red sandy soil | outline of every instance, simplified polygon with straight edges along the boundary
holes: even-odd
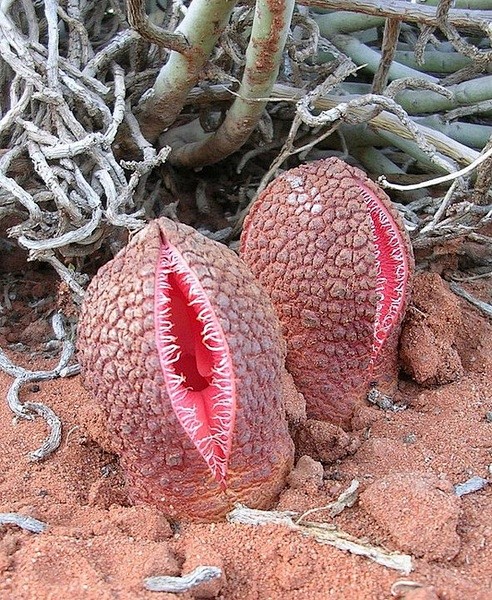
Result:
[[[414,581],[422,587],[400,588],[397,597],[407,600],[483,600],[492,598],[492,486],[458,498],[452,487],[475,476],[492,479],[492,326],[473,308],[452,295],[437,274],[419,277],[402,342],[402,356],[408,375],[403,375],[397,400],[409,406],[400,412],[385,412],[369,404],[356,414],[353,433],[344,433],[332,426],[315,422],[305,423],[296,434],[298,456],[309,454],[313,459],[302,458],[279,501],[278,508],[300,511],[329,504],[356,478],[360,481],[360,496],[355,505],[331,520],[341,529],[373,544],[414,556],[414,571],[407,576],[373,562],[319,543],[283,526],[170,523],[153,508],[129,505],[117,460],[91,440],[87,408],[91,404],[78,376],[24,386],[20,400],[46,403],[63,419],[63,438],[60,448],[42,463],[30,463],[26,455],[41,445],[48,431],[43,421],[14,421],[6,402],[0,403],[0,512],[16,512],[43,520],[49,527],[37,535],[13,525],[0,526],[0,600],[77,599],[86,600],[172,598],[176,595],[146,591],[142,580],[151,575],[184,575],[200,564],[222,567],[223,578],[179,596],[184,599],[212,597],[230,600],[330,599],[373,600],[391,598],[391,586],[398,581]],[[30,368],[47,368],[56,364],[57,354],[45,346],[54,337],[47,319],[60,298],[48,276],[29,272],[22,281],[3,277],[13,297],[11,310],[0,314],[0,344],[17,364]],[[466,285],[467,289],[490,302],[490,290],[483,282]],[[0,372],[0,396],[4,398],[13,379]],[[331,521],[323,512],[310,516],[311,520]],[[33,307],[35,299],[45,299]]]

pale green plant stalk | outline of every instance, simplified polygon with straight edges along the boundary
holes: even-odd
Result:
[[[429,155],[424,152],[414,140],[402,136],[389,130],[381,129],[377,131],[379,136],[385,140],[387,147],[394,146],[402,151],[406,155],[415,159],[422,167],[423,164],[430,173],[441,173],[446,174],[446,171],[440,166],[435,164]],[[433,135],[437,136],[438,132],[433,131]],[[422,126],[419,129],[424,130]]]
[[[331,40],[334,45],[352,59],[355,64],[361,66],[375,74],[381,60],[381,53],[362,43],[355,37],[340,34],[332,37]],[[433,82],[438,82],[437,78],[429,74],[420,72],[405,65],[393,62],[389,70],[389,79],[393,80],[408,77],[423,79]]]
[[[492,137],[492,127],[484,124],[477,124],[457,121],[453,122],[446,122],[437,115],[432,115],[425,117],[413,117],[418,124],[423,124],[436,130],[457,141],[470,147],[482,149]]]
[[[365,146],[353,150],[353,154],[369,173],[379,173],[383,172],[387,175],[395,174],[405,176],[405,171],[388,158],[382,151],[372,146]],[[419,199],[428,195],[428,190],[423,189],[421,190],[415,190],[401,193],[401,198],[403,198],[405,203]]]
[[[285,45],[290,28],[290,24],[295,3],[294,0],[283,0],[273,3],[266,0],[257,0],[250,41],[246,53],[246,63],[239,91],[223,122],[216,132],[199,141],[186,144],[171,154],[170,161],[176,164],[195,167],[215,163],[236,151],[247,141],[261,117],[278,75]]]
[[[403,65],[410,67],[419,71],[426,72],[428,71],[442,73],[451,73],[470,65],[472,60],[456,52],[426,51],[424,55],[424,61],[421,66],[416,62],[414,51],[397,50],[395,54],[395,60]]]
[[[362,163],[368,172],[373,173],[378,173],[383,172],[386,174],[405,174],[405,171],[398,166],[392,161],[380,150],[371,146],[366,146],[355,149],[352,154]]]
[[[492,100],[492,75],[488,75],[450,86],[446,88],[450,93],[448,97],[431,90],[425,89],[414,90],[406,89],[396,94],[395,99],[409,115],[434,114],[446,111],[450,111],[459,107],[474,106],[480,103]],[[343,88],[348,98],[369,93],[371,88],[370,84],[351,82],[343,82]],[[420,73],[418,79],[423,80]]]
[[[195,85],[204,66],[216,44],[220,35],[226,26],[236,3],[236,0],[193,0],[188,8],[185,16],[174,33],[184,35],[189,45],[189,49],[183,54],[172,51],[167,62],[162,68],[155,82],[150,96],[144,103],[142,112],[139,116],[139,120],[142,131],[148,140],[153,141],[169,126],[173,123],[181,111],[191,88]]]
[[[353,12],[340,11],[326,14],[313,15],[322,36],[330,38],[331,35],[339,33],[350,33],[384,25],[385,19],[381,17],[371,16],[364,14]]]
[[[406,90],[396,95],[396,99],[403,109],[410,114],[418,114],[424,113],[435,114],[439,112],[450,110],[459,106],[470,105],[492,99],[492,75],[488,75],[451,86],[448,88],[452,93],[452,97],[447,98],[435,92],[428,90]]]

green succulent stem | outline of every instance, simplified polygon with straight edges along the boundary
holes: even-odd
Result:
[[[338,12],[331,12],[327,14],[312,15],[319,28],[321,35],[330,38],[331,35],[339,33],[350,33],[384,25],[385,18],[374,16],[369,16],[365,14],[347,11],[342,11]]]
[[[452,92],[452,96],[448,98],[430,90],[406,90],[396,95],[396,99],[407,112],[411,114],[434,114],[461,106],[470,105],[492,99],[492,75],[488,75],[457,84],[448,88]]]
[[[381,58],[381,53],[360,42],[357,38],[349,35],[338,34],[333,36],[331,40],[334,45],[352,59],[354,63],[373,73],[377,71]],[[429,74],[420,72],[410,67],[397,62],[393,62],[389,70],[389,80],[410,77],[429,80],[427,81],[438,82],[437,78]],[[324,55],[320,55],[322,61]]]
[[[186,55],[172,50],[166,63],[161,69],[153,87],[151,95],[144,104],[139,119],[142,131],[148,140],[153,141],[169,126],[173,123],[181,111],[189,92],[196,83],[203,68],[228,22],[236,1],[232,0],[193,0],[188,7],[186,14],[174,34],[184,36],[188,43]]]
[[[456,52],[426,51],[423,57],[424,61],[421,65],[417,63],[414,51],[397,50],[395,54],[396,61],[413,69],[424,72],[447,73],[451,73],[463,68],[471,64],[472,60]]]
[[[199,141],[191,142],[172,152],[170,156],[171,162],[184,166],[195,167],[215,163],[236,151],[246,142],[260,120],[278,75],[295,4],[294,0],[258,0],[256,4],[251,36],[246,53],[246,62],[240,87],[236,97],[220,127],[214,133]]]

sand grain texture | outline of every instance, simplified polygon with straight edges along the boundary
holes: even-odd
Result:
[[[61,448],[43,463],[28,463],[27,453],[39,446],[48,432],[42,421],[12,423],[12,416],[5,402],[0,403],[0,512],[17,511],[48,523],[47,531],[37,535],[19,530],[16,526],[0,527],[0,600],[43,600],[68,597],[84,600],[177,598],[144,590],[143,578],[158,575],[178,575],[197,566],[195,558],[223,567],[225,577],[213,591],[221,600],[326,600],[332,598],[359,600],[389,600],[392,583],[407,578],[425,585],[405,599],[488,600],[492,597],[492,486],[459,499],[459,516],[453,515],[453,545],[437,534],[426,545],[422,558],[415,558],[415,570],[407,577],[364,559],[314,542],[280,526],[251,527],[227,524],[170,524],[156,509],[130,505],[117,460],[91,440],[82,417],[90,400],[78,377],[26,386],[21,393],[22,400],[46,402],[61,418],[64,426]],[[333,520],[341,529],[392,550],[409,550],[393,532],[391,522],[379,516],[391,507],[382,483],[390,481],[398,487],[398,474],[448,482],[443,502],[433,501],[434,515],[449,514],[449,484],[456,485],[475,475],[486,477],[491,463],[492,425],[485,417],[492,408],[492,326],[473,309],[459,301],[465,326],[456,332],[456,343],[465,369],[459,381],[426,389],[408,381],[400,382],[400,392],[409,404],[408,410],[387,414],[369,405],[358,411],[357,445],[338,437],[345,454],[338,448],[331,463],[325,464],[323,476],[314,462],[304,459],[279,501],[282,509],[304,510],[332,502],[357,477],[362,494],[372,494],[371,509],[362,501]],[[0,332],[2,346],[6,348],[7,340],[25,344],[25,350],[11,355],[17,363],[45,368],[58,360],[44,356],[45,340],[31,337],[24,324],[47,318],[44,311],[52,310],[54,304],[33,310],[26,303],[32,299],[33,284],[18,284],[18,297],[8,327]],[[418,497],[407,484],[409,515],[416,514],[415,530],[427,526],[424,511],[411,508]],[[46,296],[51,283],[33,272],[27,278],[42,283],[40,295]],[[0,392],[3,398],[12,380],[0,373]],[[479,281],[468,288],[478,295],[485,293]],[[299,441],[298,455],[307,454],[310,448]],[[432,498],[441,493],[432,482]],[[196,596],[187,593],[179,597],[189,600]]]

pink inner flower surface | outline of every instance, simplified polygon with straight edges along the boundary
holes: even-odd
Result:
[[[215,315],[208,298],[197,278],[177,249],[163,239],[157,264],[155,283],[155,320],[156,342],[160,363],[172,407],[181,425],[209,467],[215,479],[225,488],[228,462],[231,447],[236,408],[235,396],[235,385],[230,354],[222,328]]]
[[[377,286],[378,298],[374,328],[374,335],[371,359],[371,364],[375,361],[381,348],[393,329],[399,322],[405,306],[405,292],[410,270],[405,243],[392,216],[373,191],[364,185],[363,181],[357,180],[361,190],[361,195],[368,208],[374,234],[375,250],[378,273],[377,274]]]

